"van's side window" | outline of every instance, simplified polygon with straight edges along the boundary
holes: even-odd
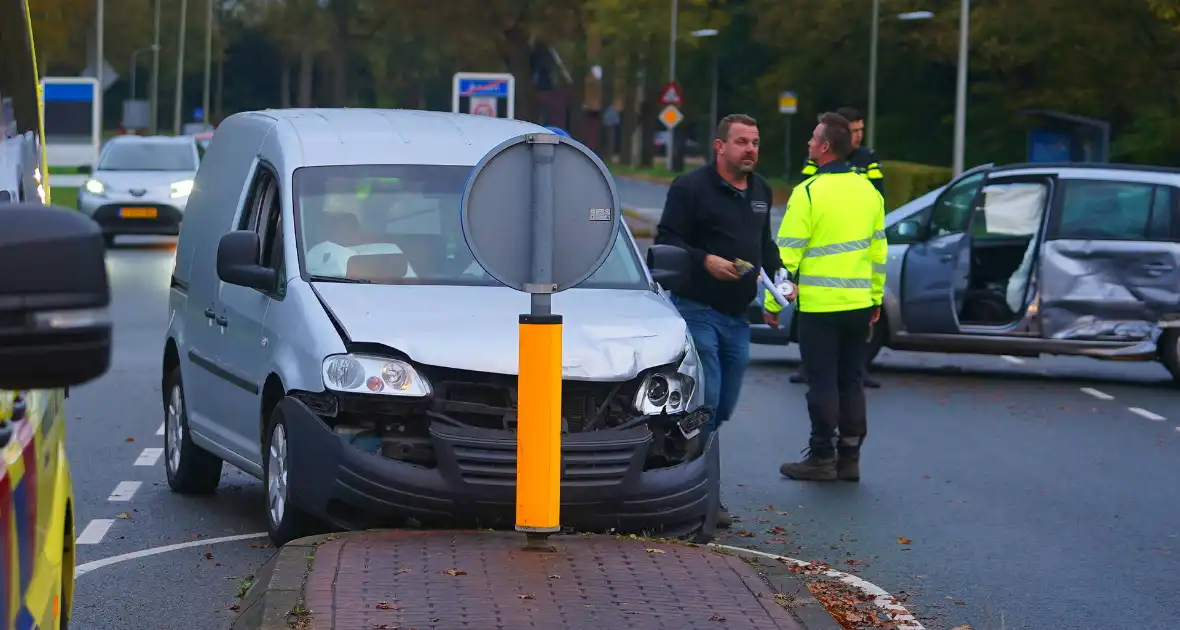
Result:
[[[1056,228],[1052,237],[1062,239],[1156,240],[1168,240],[1173,238],[1173,223],[1176,198],[1173,188],[1169,186],[1129,182],[1065,180],[1063,184],[1063,197]]]
[[[266,206],[266,196],[271,185],[274,180],[274,174],[267,168],[260,165],[255,173],[237,228],[239,230],[248,230],[259,231],[260,218],[265,216]]]

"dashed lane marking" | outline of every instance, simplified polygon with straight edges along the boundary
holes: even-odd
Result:
[[[95,519],[90,521],[80,534],[76,537],[75,544],[84,545],[91,545],[100,543],[113,524],[113,519]]]
[[[1025,360],[1020,358],[1008,355],[1001,355],[1002,359],[1010,363],[1021,365],[1025,363]]]
[[[267,533],[263,532],[207,539],[203,539],[163,546],[150,548],[93,561],[75,567],[75,578],[98,569],[115,564],[136,559],[189,548],[266,537]]]
[[[165,427],[164,423],[161,423],[155,434],[157,436],[164,436],[165,432]]]
[[[1128,410],[1135,414],[1152,421],[1163,421],[1167,419],[1165,417],[1145,409],[1136,407],[1129,407]]]
[[[1106,393],[1093,388],[1087,387],[1081,387],[1080,391],[1098,399],[1103,400],[1113,400],[1115,397]]]
[[[143,450],[134,463],[137,466],[152,466],[156,464],[163,452],[163,448],[157,447],[150,447]]]
[[[135,481],[121,481],[108,497],[109,501],[123,502],[130,501],[143,482]]]
[[[829,569],[821,571],[824,576],[844,583],[868,596],[874,605],[886,612],[891,620],[897,623],[898,627],[907,630],[925,630],[924,626],[903,606],[899,603],[897,598],[878,586],[859,577]],[[809,562],[775,554],[737,547],[710,543],[709,546],[713,548],[763,557],[802,568],[820,570],[819,566]]]

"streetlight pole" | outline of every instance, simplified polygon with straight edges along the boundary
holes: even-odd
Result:
[[[676,63],[677,41],[678,19],[678,0],[672,0],[671,7],[670,55],[669,62],[670,78],[670,82],[676,81]],[[666,152],[666,166],[668,171],[673,171],[673,159],[675,148],[675,134],[674,127],[667,129],[665,142]]]
[[[174,135],[180,135],[182,127],[182,115],[184,67],[186,24],[187,8],[187,0],[181,0],[180,9],[176,82],[174,109]]]
[[[719,80],[719,51],[716,44],[713,49],[713,65],[711,83],[712,81],[710,104],[710,127],[709,136],[711,140],[714,136],[718,121],[718,102]],[[719,30],[710,28],[697,30],[691,33],[693,37],[700,38],[714,37],[718,35]],[[710,142],[710,148],[707,150],[711,151],[712,142]]]
[[[155,136],[158,132],[158,114],[159,72],[160,30],[160,20],[161,0],[155,0],[154,5],[153,28],[153,50],[150,89],[150,106],[149,121],[150,133]]]
[[[880,0],[872,0],[872,7],[871,36],[870,50],[868,99],[867,130],[865,145],[871,149],[875,146],[876,113],[878,58],[878,52],[880,13]]]
[[[105,56],[104,48],[105,32],[105,0],[97,0],[96,20],[97,24],[95,74],[98,84],[95,99],[95,104],[98,114],[97,118],[99,127],[98,132],[101,138],[104,115],[103,105],[105,90],[104,82]]]
[[[137,56],[143,52],[151,50],[153,51],[158,48],[153,44],[153,45],[143,47],[137,50],[132,53],[130,66],[131,70],[130,83],[130,100],[136,100],[137,80]]]
[[[970,0],[961,0],[960,7],[960,31],[957,70],[954,129],[953,162],[953,176],[956,177],[962,173],[964,169],[967,84]]]
[[[213,0],[206,0],[206,24],[204,77],[202,107],[202,122],[208,125],[210,118],[210,95],[211,73],[212,40],[213,30]]]

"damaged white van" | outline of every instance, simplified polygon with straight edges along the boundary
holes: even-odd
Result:
[[[176,492],[212,492],[226,461],[265,482],[270,535],[277,545],[327,527],[364,528],[415,522],[425,525],[512,527],[515,504],[517,321],[529,298],[496,282],[475,261],[462,235],[459,207],[465,181],[476,163],[493,147],[525,132],[550,133],[543,127],[520,121],[421,110],[293,110],[245,112],[224,120],[199,169],[178,242],[162,371],[167,479]],[[655,284],[624,226],[606,262],[584,284],[553,297],[553,309],[564,316],[562,524],[576,531],[649,531],[700,540],[712,537],[719,505],[717,437],[701,437],[707,416],[695,353],[684,322]]]

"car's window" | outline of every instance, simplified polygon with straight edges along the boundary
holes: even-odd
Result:
[[[984,179],[986,173],[976,173],[961,180],[946,190],[944,194],[940,196],[932,211],[929,227],[929,233],[930,237],[936,237],[963,232]]]
[[[408,270],[402,279],[383,281],[388,283],[498,286],[474,259],[462,232],[460,207],[464,184],[473,167],[425,165],[304,167],[295,172],[293,183],[297,238],[305,273],[324,278],[348,278],[349,259],[356,255],[399,254],[404,255]],[[649,288],[638,255],[621,229],[609,256],[597,272],[579,286],[586,288]]]
[[[197,169],[196,154],[192,145],[185,143],[170,142],[166,143],[152,142],[115,142],[110,144],[102,154],[98,169],[110,171],[192,171]]]
[[[1031,237],[1039,232],[1049,194],[1048,184],[1041,182],[1010,182],[1008,183],[990,183],[983,188],[981,210],[974,215],[971,225],[972,237],[984,239],[997,238]]]
[[[1172,187],[1143,183],[1108,181],[1066,180],[1063,184],[1063,197],[1054,237],[1062,239],[1089,239],[1144,240],[1167,239],[1171,236],[1172,228],[1174,192]]]

